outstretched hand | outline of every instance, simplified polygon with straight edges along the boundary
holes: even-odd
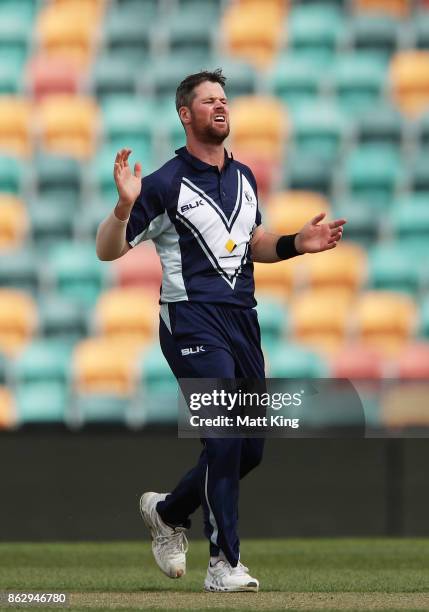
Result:
[[[331,222],[320,224],[327,214],[323,212],[319,214],[305,224],[296,237],[295,242],[295,246],[300,253],[315,253],[335,248],[342,236],[343,227],[346,222],[346,219],[337,219]]]
[[[131,153],[131,149],[122,149],[116,155],[113,174],[119,197],[118,206],[125,210],[128,208],[128,212],[130,211],[141,191],[141,183],[142,171],[141,164],[137,162],[134,167],[134,174],[131,170],[128,163],[128,158]]]

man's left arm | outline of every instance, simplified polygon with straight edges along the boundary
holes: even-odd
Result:
[[[346,219],[337,219],[327,223],[320,223],[325,217],[327,213],[320,213],[304,225],[302,229],[296,234],[282,236],[268,232],[260,225],[256,228],[250,242],[252,257],[253,262],[268,263],[272,263],[291,258],[306,253],[315,253],[335,248],[342,236],[343,227],[346,222]]]

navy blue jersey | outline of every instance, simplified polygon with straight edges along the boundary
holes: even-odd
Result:
[[[127,242],[133,247],[145,240],[152,239],[160,256],[163,272],[160,303],[186,301],[225,304],[246,307],[255,307],[253,269],[249,242],[254,230],[262,221],[258,207],[256,181],[250,169],[225,153],[225,163],[222,171],[194,157],[184,147],[176,151],[176,156],[155,172],[143,178],[141,192],[132,210],[126,232]]]

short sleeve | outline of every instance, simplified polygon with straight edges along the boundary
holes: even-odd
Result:
[[[131,247],[133,247],[146,240],[156,238],[161,232],[165,225],[166,205],[166,201],[167,193],[164,185],[157,176],[157,172],[142,178],[142,186],[140,194],[135,203],[132,209],[126,230],[126,238]]]
[[[255,227],[261,225],[262,221],[259,203],[257,184],[256,180],[252,171],[249,167],[248,169],[249,179],[257,199],[257,207],[255,221]]]

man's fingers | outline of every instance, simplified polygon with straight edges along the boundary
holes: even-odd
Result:
[[[134,166],[134,173],[137,178],[141,178],[142,174],[142,167],[140,163],[138,162],[136,162]]]
[[[340,218],[342,219],[337,219],[329,223],[329,228],[332,229],[340,227],[342,227],[347,221],[346,219]]]
[[[313,218],[311,220],[311,225],[316,225],[327,215],[325,214],[327,213],[323,212],[321,213],[320,213]]]

